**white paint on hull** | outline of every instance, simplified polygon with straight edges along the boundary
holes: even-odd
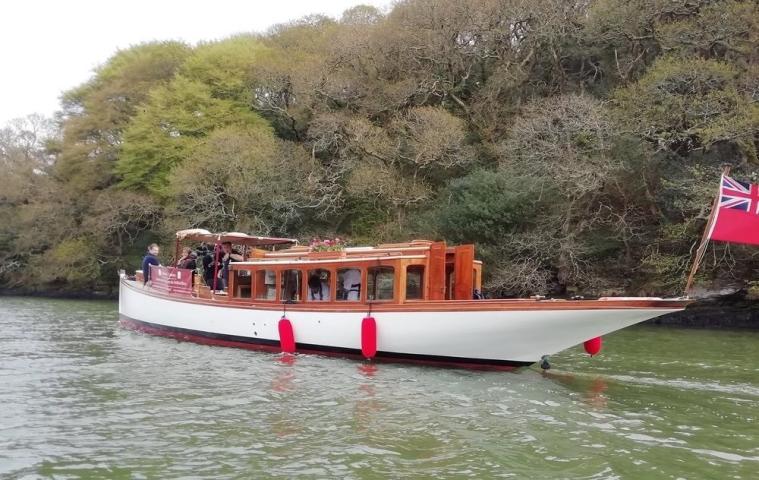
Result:
[[[630,308],[629,309],[468,311],[456,312],[375,312],[371,315],[376,319],[378,350],[382,352],[518,362],[536,362],[544,355],[550,355],[588,340],[682,308]],[[147,294],[142,285],[122,279],[120,284],[119,313],[129,318],[158,325],[240,337],[278,341],[278,322],[282,315],[281,311],[211,305],[185,302]],[[358,312],[322,312],[289,310],[287,316],[293,324],[296,342],[322,346],[361,349],[361,321],[364,315]]]

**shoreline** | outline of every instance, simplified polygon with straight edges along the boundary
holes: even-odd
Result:
[[[107,293],[103,292],[99,293],[74,292],[68,291],[33,291],[22,289],[0,289],[0,297],[23,297],[38,298],[57,299],[80,300],[109,300],[118,301],[118,293]]]
[[[706,329],[722,329],[759,330],[759,301],[748,299],[745,291],[739,291],[729,295],[699,299],[697,303],[683,311],[669,314],[641,323],[643,325],[667,326]],[[22,289],[0,289],[0,297],[21,297],[74,300],[118,301],[118,295],[114,293],[99,292],[93,293],[62,291],[30,291]]]
[[[643,323],[648,325],[667,326],[677,326],[691,328],[715,328],[753,330],[759,330],[759,301],[750,299],[745,290],[740,290],[732,294],[699,299],[696,303],[682,311],[661,316]]]

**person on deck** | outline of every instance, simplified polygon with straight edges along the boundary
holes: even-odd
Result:
[[[233,261],[238,262],[244,261],[243,256],[233,251],[231,242],[225,242],[221,244],[222,248],[221,257],[222,268],[220,274],[221,278],[220,289],[226,289],[228,284],[229,268],[229,263]]]
[[[160,262],[157,257],[160,250],[158,245],[152,242],[147,248],[147,254],[143,258],[142,262],[143,282],[145,285],[150,279],[150,270],[151,266],[160,266]]]
[[[197,255],[192,249],[188,247],[184,247],[182,250],[182,254],[180,258],[177,263],[177,267],[182,269],[186,269],[195,270],[197,267],[197,263],[196,261]]]
[[[211,249],[206,251],[201,260],[203,269],[203,279],[206,286],[213,289],[213,281],[215,273],[214,260],[215,256],[213,249]]]

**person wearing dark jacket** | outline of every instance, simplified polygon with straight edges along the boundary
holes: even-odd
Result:
[[[143,283],[145,284],[149,281],[150,277],[150,270],[151,266],[160,266],[160,262],[157,257],[159,253],[159,246],[154,243],[148,246],[147,253],[144,257],[142,261]]]
[[[226,289],[228,285],[228,280],[230,267],[229,266],[230,262],[237,262],[244,261],[244,257],[233,250],[231,242],[223,242],[221,245],[222,249],[221,252],[221,259],[222,269],[220,273],[220,286],[222,290]]]
[[[213,288],[214,284],[213,282],[214,278],[215,270],[220,268],[220,264],[218,263],[214,266],[215,254],[214,250],[208,250],[202,258],[201,260],[203,269],[203,278],[205,283],[209,288]]]
[[[197,255],[193,250],[188,247],[184,247],[182,251],[182,255],[177,263],[177,267],[183,269],[195,270],[197,268],[197,264],[196,259],[197,259]]]

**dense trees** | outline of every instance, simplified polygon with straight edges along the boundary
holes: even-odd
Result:
[[[117,268],[133,266],[147,242],[168,241],[173,230],[190,226],[300,237],[334,233],[362,244],[424,237],[476,243],[486,265],[487,288],[498,294],[555,293],[677,293],[706,217],[721,163],[731,163],[740,177],[752,177],[759,158],[759,8],[754,1],[726,0],[457,1],[406,0],[385,13],[364,5],[347,10],[339,20],[314,15],[279,26],[262,35],[241,35],[192,47],[178,42],[147,43],[116,53],[84,84],[64,94],[56,124],[34,116],[0,130],[0,164],[7,173],[0,193],[0,281],[4,287],[68,291],[109,290]],[[715,246],[700,280],[720,285],[751,277],[758,265],[753,249]]]

